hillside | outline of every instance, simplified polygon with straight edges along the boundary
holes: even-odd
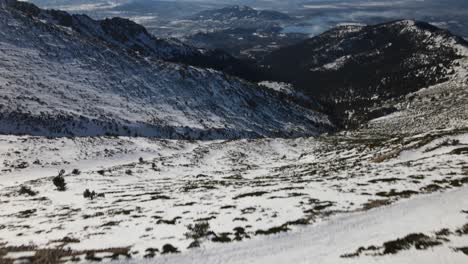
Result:
[[[146,28],[128,19],[118,17],[108,18],[101,20],[95,20],[86,15],[73,15],[63,11],[57,10],[43,10],[30,3],[26,2],[13,1],[8,5],[24,14],[47,23],[69,28],[79,33],[84,37],[96,40],[110,46],[119,48],[131,53],[145,57],[150,56],[157,59],[219,70],[249,80],[258,81],[257,75],[259,71],[247,63],[237,59],[222,50],[216,49],[202,49],[187,45],[177,39],[171,38],[158,38],[148,32]]]
[[[383,101],[392,98],[397,98],[426,87],[447,81],[454,72],[455,61],[466,56],[466,42],[460,38],[426,23],[404,20],[369,26],[340,26],[315,37],[293,46],[282,48],[269,55],[260,63],[273,79],[291,83],[308,95],[320,100],[329,106],[331,113],[338,122],[345,126],[357,126],[370,119],[384,115],[393,111],[392,109],[379,108]]]
[[[145,31],[140,26],[126,27],[126,23],[118,19],[97,22],[85,17],[72,17],[71,23],[56,21],[58,17],[70,17],[65,15],[54,16],[55,11],[44,11],[33,8],[17,8],[18,2],[4,0],[1,9],[0,32],[2,39],[0,45],[1,67],[0,82],[2,90],[0,114],[1,118],[0,133],[44,135],[131,135],[154,136],[164,138],[233,138],[244,137],[313,135],[332,127],[326,116],[299,106],[281,98],[278,94],[217,71],[166,62],[161,60],[191,52],[192,48],[146,38]],[[45,15],[36,16],[37,12]]]

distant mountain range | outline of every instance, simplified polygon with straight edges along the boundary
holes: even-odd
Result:
[[[183,37],[184,41],[194,46],[212,49],[223,49],[238,58],[256,60],[262,57],[266,54],[280,47],[293,45],[309,37],[305,34],[295,33],[287,33],[283,32],[283,25],[295,23],[296,19],[284,13],[268,10],[257,10],[247,6],[230,6],[225,8],[208,10],[201,12],[189,17],[186,24],[192,24],[197,25],[192,34],[188,34]]]
[[[280,12],[269,10],[257,10],[252,8],[248,6],[230,6],[223,8],[219,9],[202,11],[195,15],[190,17],[193,20],[216,20],[220,21],[239,20],[286,20],[293,19],[288,15]]]

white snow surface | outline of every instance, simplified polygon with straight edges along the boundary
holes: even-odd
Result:
[[[291,263],[304,264],[315,263],[328,264],[351,263],[369,263],[410,264],[415,263],[462,264],[467,262],[467,257],[462,253],[454,253],[452,247],[468,244],[468,238],[459,239],[446,245],[425,251],[420,251],[412,249],[397,255],[373,257],[369,256],[358,259],[340,258],[342,254],[354,251],[360,246],[379,245],[384,242],[405,236],[412,232],[417,233],[423,232],[430,233],[445,228],[456,228],[464,225],[468,222],[467,216],[459,212],[468,208],[468,187],[457,190],[433,195],[426,195],[390,206],[369,211],[334,217],[328,221],[314,226],[303,228],[294,233],[271,236],[225,246],[218,246],[208,249],[199,249],[185,254],[162,257],[157,263],[200,263],[209,264],[213,263],[238,264],[248,263],[253,264],[269,263],[276,264]],[[154,263],[151,261],[125,261],[120,263]]]
[[[331,260],[374,242],[378,246],[390,239],[395,239],[413,232],[437,232],[442,226],[453,229],[462,225],[460,216],[446,216],[455,222],[430,220],[426,225],[404,226],[406,217],[400,220],[401,226],[380,235],[359,228],[355,231],[351,230],[353,219],[368,219],[366,213],[370,209],[410,199],[411,211],[422,210],[418,214],[426,219],[435,219],[446,211],[425,211],[432,202],[423,203],[427,194],[441,192],[441,197],[468,183],[468,156],[462,152],[468,145],[468,132],[443,130],[400,139],[388,139],[348,135],[324,136],[316,138],[241,140],[231,141],[191,141],[138,138],[57,138],[0,136],[0,158],[4,160],[0,167],[0,245],[15,246],[34,245],[40,248],[65,246],[77,251],[99,249],[131,247],[132,257],[138,264],[150,248],[161,249],[166,243],[176,247],[184,254],[162,260],[172,262],[190,262],[191,256],[207,256],[208,261],[236,261],[236,254],[241,255],[238,261],[249,261],[256,256],[261,260],[269,249],[285,255],[278,255],[278,262],[291,254],[301,263],[314,256],[305,254],[322,232],[338,235],[317,241],[316,253],[325,252],[322,257]],[[201,239],[201,251],[186,249],[194,241],[186,236],[189,225],[207,221],[211,235]],[[213,239],[224,234],[231,240],[235,239],[234,229],[240,227],[246,231],[239,238],[244,241],[224,249]],[[65,169],[66,191],[60,192],[55,189],[52,179],[60,169]],[[436,256],[456,258],[459,253],[452,250],[440,251],[452,244],[445,244],[434,248]],[[277,228],[282,228],[292,233],[264,240],[262,233]],[[85,188],[106,195],[92,200],[82,197]],[[21,186],[27,186],[37,193],[34,197],[20,193]],[[350,240],[341,241],[335,249],[333,245],[347,229]],[[243,256],[250,245],[260,247],[251,257]],[[375,215],[375,221],[395,213],[389,209],[381,209],[384,215]],[[373,230],[381,228],[370,223],[361,225]],[[60,242],[64,238],[72,238],[78,241],[70,243]],[[364,257],[349,260],[367,264]],[[353,239],[361,232],[364,240]],[[80,169],[80,174],[74,175],[71,169]],[[401,252],[397,258],[404,258],[408,252]],[[423,251],[410,257],[429,254]],[[302,227],[305,223],[311,224],[311,229]],[[299,241],[314,241],[307,244]],[[464,203],[453,204],[464,207]]]

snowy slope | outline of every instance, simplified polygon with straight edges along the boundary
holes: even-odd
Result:
[[[280,264],[287,263],[307,264],[312,263],[329,264],[352,263],[370,263],[409,264],[416,263],[457,264],[466,263],[468,258],[464,253],[455,249],[467,246],[468,237],[452,235],[448,237],[453,241],[424,250],[416,250],[413,246],[397,255],[373,256],[366,256],[357,259],[340,257],[348,252],[352,252],[363,246],[379,245],[385,242],[404,237],[412,233],[422,233],[430,236],[443,229],[455,230],[468,223],[467,215],[462,213],[468,206],[468,187],[462,189],[441,194],[423,196],[413,200],[403,202],[384,208],[344,216],[334,217],[328,222],[311,227],[304,228],[294,234],[278,235],[226,246],[218,246],[210,250],[196,250],[185,254],[162,257],[158,263],[201,263],[205,264],[216,263],[237,264],[248,263],[276,263]],[[122,261],[116,263],[154,263],[151,261]]]
[[[1,8],[0,31],[0,51],[1,60],[0,86],[3,94],[0,99],[1,133],[25,133],[37,135],[137,135],[178,138],[224,138],[270,136],[290,136],[313,135],[332,126],[325,116],[282,99],[275,93],[216,71],[163,62],[152,56],[145,57],[130,53],[105,41],[87,37],[71,28],[56,25],[27,15],[12,8]]]
[[[43,10],[28,2],[10,1],[9,6],[23,13],[48,23],[70,28],[86,37],[93,39],[98,39],[111,45],[119,47],[123,49],[142,53],[166,60],[184,56],[192,56],[200,53],[196,48],[186,45],[175,39],[163,39],[154,37],[142,26],[134,22],[127,19],[117,17],[100,20],[95,20],[85,15],[73,15],[63,11],[57,10]]]
[[[30,3],[17,1],[9,3],[9,6],[27,15],[51,24],[69,28],[92,41],[104,42],[108,45],[122,49],[134,55],[139,55],[167,61],[176,62],[206,68],[211,68],[222,71],[235,76],[250,80],[257,80],[258,71],[247,63],[237,59],[226,52],[222,50],[200,49],[193,46],[187,45],[177,39],[171,38],[159,38],[149,33],[146,28],[128,19],[118,17],[108,18],[101,20],[95,20],[86,15],[74,15],[58,10],[43,10]]]
[[[437,206],[427,194],[442,193],[436,197],[450,201],[455,197],[464,198],[465,188],[455,196],[449,196],[452,191],[468,184],[468,173],[466,149],[468,145],[468,129],[437,131],[400,138],[353,134],[292,139],[267,139],[224,141],[202,141],[160,140],[144,138],[61,138],[0,136],[0,158],[4,160],[0,167],[0,201],[3,210],[0,214],[0,259],[3,251],[10,254],[49,249],[68,257],[73,255],[85,261],[87,253],[94,252],[97,257],[112,257],[112,249],[119,249],[121,260],[128,253],[137,263],[147,257],[156,257],[155,261],[165,260],[161,253],[168,243],[184,254],[166,260],[184,263],[206,256],[208,261],[247,261],[256,257],[261,261],[268,259],[272,249],[278,259],[291,258],[304,263],[326,251],[322,257],[331,261],[356,251],[359,247],[380,246],[385,242],[418,232],[430,235],[442,228],[448,228],[454,232],[468,220],[461,210],[465,204],[458,203],[436,210]],[[434,253],[429,249],[421,254],[457,259],[460,253],[449,248],[465,246],[466,236],[449,235],[450,242],[445,242],[439,247],[443,251]],[[209,223],[209,228],[199,239],[201,250],[192,249],[194,238],[187,236],[189,224]],[[66,191],[58,192],[51,180],[61,169],[65,170]],[[379,254],[371,250],[358,257],[341,260],[345,262],[368,263],[366,255]],[[385,227],[386,233],[378,231],[388,224],[378,222],[389,215],[395,215],[394,228]],[[86,188],[106,196],[88,200],[82,195]],[[413,224],[418,215],[428,220],[424,223]],[[22,186],[28,186],[35,194],[21,192]],[[374,256],[377,261],[394,256]],[[408,253],[402,251],[395,255],[397,259]],[[391,204],[400,209],[384,209]],[[234,243],[224,248],[218,243]],[[446,215],[445,221],[438,221],[440,215]],[[69,247],[73,250],[65,252],[60,249]],[[405,217],[407,211],[415,213]],[[267,233],[275,237],[264,238]],[[342,235],[349,239],[340,240]],[[288,233],[277,237],[278,233]]]

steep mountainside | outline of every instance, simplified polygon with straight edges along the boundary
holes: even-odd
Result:
[[[124,32],[135,32],[133,28],[120,28],[119,20],[100,21],[100,27],[95,27],[95,22],[82,17],[73,16],[71,23],[51,23],[54,17],[51,12],[38,10],[50,19],[42,18],[21,9],[16,1],[2,0],[0,11],[0,86],[1,90],[0,105],[0,133],[26,133],[36,135],[140,135],[167,138],[199,138],[203,139],[272,136],[299,136],[315,134],[333,126],[325,116],[280,98],[278,94],[216,71],[191,67],[184,65],[165,62],[159,59],[173,53],[163,45],[159,46],[157,40],[148,40],[141,34],[137,34],[140,38],[124,41],[128,37]],[[122,43],[134,44],[139,41],[151,44],[155,53],[159,52],[160,57],[129,52]],[[180,45],[180,54],[191,50]],[[69,26],[79,22],[87,26]],[[104,34],[109,27],[117,30]]]
[[[220,50],[206,50],[187,45],[176,39],[162,38],[158,38],[149,33],[144,27],[128,19],[116,17],[110,19],[98,20],[94,20],[86,15],[72,15],[66,12],[57,10],[43,10],[32,4],[25,2],[13,1],[8,5],[27,15],[44,21],[48,23],[70,28],[84,36],[104,42],[109,45],[117,47],[144,56],[150,56],[167,61],[176,62],[203,67],[207,67],[222,71],[245,79],[258,81],[256,76],[258,71],[246,63],[236,59],[229,54]]]
[[[317,98],[329,105],[334,117],[344,125],[356,125],[390,112],[395,109],[381,108],[377,107],[385,100],[400,97],[424,87],[447,81],[450,75],[454,73],[455,61],[465,55],[461,52],[466,46],[466,41],[447,32],[425,23],[404,20],[371,26],[346,26],[338,27],[299,44],[281,49],[266,57],[262,64],[272,79],[291,83],[308,95]]]

